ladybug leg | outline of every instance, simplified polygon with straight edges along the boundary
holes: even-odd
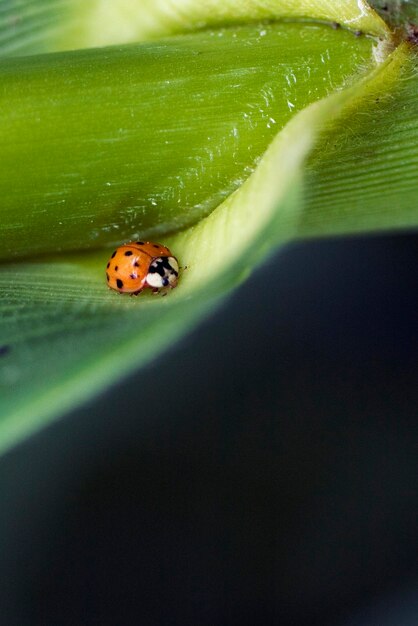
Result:
[[[133,296],[138,296],[142,291],[142,289],[141,289],[136,292],[131,293],[130,295]]]

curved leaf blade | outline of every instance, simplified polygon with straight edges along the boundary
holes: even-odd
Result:
[[[169,241],[182,263],[188,265],[178,289],[167,298],[122,298],[104,289],[102,276],[106,253],[76,254],[0,267],[0,309],[3,319],[0,329],[0,450],[4,452],[12,445],[95,393],[136,365],[145,363],[202,317],[270,251],[296,233],[300,217],[300,198],[302,166],[327,119],[339,114],[342,108],[361,92],[361,88],[354,87],[309,107],[297,115],[274,140],[252,175],[209,216],[188,230],[172,236]],[[206,4],[204,11],[178,20],[179,12],[192,5],[179,2],[141,3],[142,17],[157,15],[158,28],[153,33],[181,31],[216,24],[235,22],[241,6],[235,2]],[[65,9],[67,30],[54,20],[47,45],[70,47],[79,45],[88,29],[89,15],[70,12],[82,5],[72,2],[57,2],[56,9]],[[356,20],[361,18],[364,31],[387,37],[387,30],[366,4],[348,0],[341,4],[339,14],[350,28],[357,28]],[[305,9],[313,19],[332,20],[334,3],[316,1],[293,3],[294,16],[303,17]],[[244,22],[267,17],[259,13],[268,5],[274,13],[273,17],[287,17],[288,1],[270,3],[250,2],[247,13],[238,16]],[[31,48],[30,37],[38,37],[43,27],[42,18],[38,29],[29,23],[29,51],[35,51],[37,43]],[[201,249],[212,259],[223,258],[224,263],[202,264]],[[335,75],[328,73],[325,91],[336,88]],[[119,26],[115,31],[108,29],[109,43],[122,32]],[[2,26],[0,22],[0,49],[11,52],[1,41]],[[370,50],[372,42],[364,39],[363,43]],[[85,45],[92,45],[92,40],[87,37]],[[340,38],[348,34],[333,33]]]
[[[5,349],[0,360],[0,415],[0,447],[3,451],[124,374],[133,367],[145,363],[166,345],[186,331],[204,315],[266,255],[295,234],[300,218],[300,195],[303,164],[326,120],[341,113],[342,108],[360,97],[363,87],[357,85],[308,107],[298,114],[277,136],[248,180],[209,216],[197,225],[167,241],[188,269],[184,271],[178,288],[165,299],[143,295],[139,298],[124,298],[106,290],[102,276],[106,259],[105,252],[5,266],[0,269],[0,290],[3,294],[0,310],[9,315],[0,328],[0,341]],[[57,272],[60,277],[61,290],[55,290]],[[208,266],[207,258],[215,261]]]
[[[350,32],[336,32],[324,25],[274,24],[266,27],[248,26],[185,35],[156,43],[3,60],[0,64],[0,141],[2,146],[0,259],[58,251],[96,248],[138,238],[157,238],[198,222],[215,208],[249,176],[274,136],[297,111],[344,85],[357,68],[371,65],[372,40],[357,40]]]

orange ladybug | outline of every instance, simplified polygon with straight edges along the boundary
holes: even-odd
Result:
[[[179,268],[178,262],[168,248],[157,243],[137,241],[122,245],[114,251],[107,265],[106,272],[107,283],[109,287],[121,293],[139,294],[144,288],[150,288],[155,292],[166,289],[177,287]]]

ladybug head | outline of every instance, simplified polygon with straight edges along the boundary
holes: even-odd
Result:
[[[153,260],[149,267],[146,282],[149,286],[155,289],[172,288],[176,287],[178,280],[179,266],[176,258],[171,256],[166,256],[164,257],[158,257]]]

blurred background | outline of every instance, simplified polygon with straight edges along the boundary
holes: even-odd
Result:
[[[0,622],[4,626],[169,624],[224,625],[412,626],[418,624],[418,479],[418,291],[418,235],[402,235],[293,244],[266,263],[222,307],[165,356],[30,440],[0,460],[1,511]]]

